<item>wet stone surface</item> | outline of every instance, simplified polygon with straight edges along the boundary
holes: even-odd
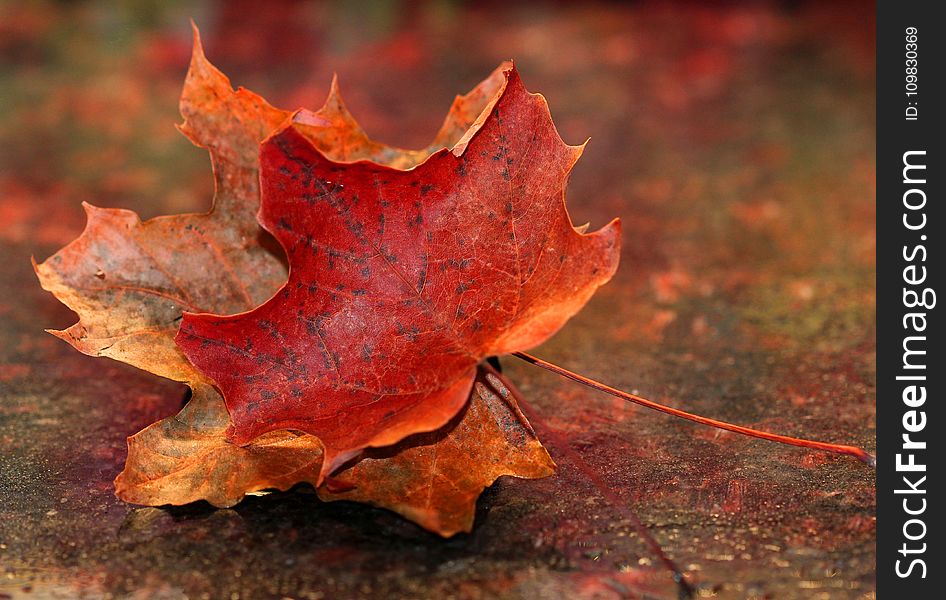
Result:
[[[385,511],[347,503],[322,504],[309,489],[252,497],[227,511],[200,504],[174,508],[142,508],[118,502],[111,486],[125,459],[125,437],[179,409],[185,388],[109,360],[85,357],[41,330],[72,325],[73,315],[38,287],[28,258],[43,259],[82,232],[82,202],[131,208],[145,216],[206,209],[213,194],[209,160],[175,131],[176,105],[190,50],[188,16],[201,24],[208,56],[233,78],[282,106],[320,106],[336,70],[351,110],[373,137],[402,146],[421,147],[432,137],[455,93],[473,86],[503,59],[514,57],[527,87],[545,94],[566,142],[592,140],[572,176],[568,194],[572,219],[598,227],[617,215],[624,220],[625,240],[619,273],[573,321],[534,354],[596,379],[681,408],[771,431],[874,448],[874,129],[872,6],[815,3],[738,5],[718,9],[684,6],[447,5],[405,10],[273,3],[262,17],[238,3],[163,4],[148,11],[28,2],[0,7],[0,445],[0,598],[675,598],[672,578],[638,537],[625,511],[631,507],[704,598],[869,598],[874,596],[874,473],[855,461],[747,439],[633,408],[511,358],[502,359],[505,371],[562,440],[545,439],[561,471],[538,482],[503,479],[481,496],[474,533],[444,541]],[[609,504],[557,446],[567,442],[627,504]]]

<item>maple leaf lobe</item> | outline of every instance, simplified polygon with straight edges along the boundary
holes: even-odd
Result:
[[[421,526],[445,537],[472,530],[477,500],[482,491],[502,476],[532,479],[550,476],[556,466],[517,405],[512,393],[501,378],[480,368],[470,401],[447,426],[434,432],[411,436],[391,447],[367,451],[366,457],[334,475],[333,486],[323,485],[317,491],[323,501],[352,500],[393,510]]]
[[[209,149],[216,183],[213,207],[209,213],[162,216],[142,222],[135,212],[123,209],[99,208],[83,202],[88,221],[82,234],[48,260],[34,267],[42,286],[79,315],[79,322],[66,330],[51,332],[87,355],[110,357],[159,375],[186,382],[205,381],[173,343],[183,311],[238,312],[251,309],[271,296],[285,280],[286,270],[279,256],[271,251],[255,219],[259,204],[258,143],[290,114],[273,108],[263,99],[246,90],[233,91],[226,77],[206,60],[195,28],[193,56],[181,96],[180,111],[185,120],[179,128],[194,144]]]
[[[155,423],[128,439],[128,458],[124,469],[115,480],[117,496],[127,502],[152,506],[181,505],[200,500],[222,508],[236,505],[247,493],[268,489],[287,490],[299,482],[305,481],[315,484],[320,471],[322,456],[321,443],[312,436],[281,431],[262,436],[246,446],[238,446],[227,441],[225,433],[230,421],[220,394],[209,384],[193,385],[194,393],[186,407],[178,414]]]

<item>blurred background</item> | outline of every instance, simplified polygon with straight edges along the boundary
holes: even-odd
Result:
[[[78,236],[85,224],[80,202],[133,209],[143,217],[209,209],[214,187],[208,156],[176,131],[178,98],[191,51],[190,17],[200,26],[207,57],[232,79],[282,108],[321,107],[335,72],[350,110],[374,139],[416,149],[432,140],[455,94],[468,91],[504,59],[513,58],[528,89],[544,94],[565,142],[591,141],[571,178],[567,197],[574,221],[598,227],[617,215],[624,221],[625,238],[620,272],[564,330],[535,354],[612,385],[700,413],[774,431],[868,447],[874,445],[874,6],[872,2],[301,2],[0,2],[0,515],[0,597],[230,598],[559,597],[578,598],[675,597],[675,587],[619,511],[607,505],[563,457],[558,476],[535,482],[501,481],[484,495],[475,533],[444,542],[382,511],[342,504],[322,507],[304,490],[249,499],[233,510],[136,508],[114,500],[111,482],[125,459],[124,437],[179,407],[181,387],[113,362],[85,357],[40,330],[70,326],[75,316],[40,289],[29,266]],[[545,416],[627,501],[707,598],[872,598],[874,586],[874,476],[851,461],[752,441],[637,410],[508,358],[507,371]]]

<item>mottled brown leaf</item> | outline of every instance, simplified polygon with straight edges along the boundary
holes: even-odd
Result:
[[[52,331],[86,354],[113,358],[166,377],[188,383],[194,391],[192,400],[178,415],[163,420],[130,437],[127,466],[116,480],[116,492],[126,501],[147,505],[182,504],[203,499],[217,506],[232,506],[248,492],[267,488],[286,489],[299,481],[319,482],[325,471],[321,441],[311,435],[274,428],[238,446],[224,436],[231,421],[214,383],[196,370],[172,342],[183,312],[244,312],[266,300],[286,278],[286,266],[254,219],[259,205],[258,143],[292,116],[244,88],[233,90],[228,79],[205,59],[195,27],[194,52],[181,99],[182,132],[197,145],[210,150],[216,185],[214,207],[209,213],[159,217],[142,223],[133,211],[85,206],[89,222],[81,236],[47,261],[34,266],[43,286],[79,314],[79,322],[65,331]],[[434,141],[425,149],[414,151],[393,148],[371,141],[346,109],[334,80],[327,102],[318,112],[298,111],[293,117],[293,131],[335,162],[367,160],[396,169],[412,169],[435,152],[458,143],[504,89],[510,65],[505,63],[469,94],[457,98]],[[501,465],[467,486],[465,494],[445,496],[416,514],[425,526],[445,534],[453,533],[484,485],[504,473],[530,477],[548,474],[513,454],[507,460],[494,455],[489,461]],[[373,503],[409,514],[414,498],[395,500],[391,488],[380,486]],[[537,465],[548,456],[534,438],[522,452],[531,452]],[[435,466],[415,465],[413,475],[427,482]],[[457,411],[451,404],[437,420],[438,427]],[[443,470],[451,459],[447,454],[438,462]],[[359,493],[372,496],[367,485]],[[469,414],[482,415],[475,406]]]

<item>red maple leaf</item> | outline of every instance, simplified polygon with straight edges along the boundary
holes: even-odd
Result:
[[[505,69],[505,85],[455,147],[437,152],[407,172],[369,162],[337,163],[324,156],[292,122],[261,144],[261,223],[284,246],[290,263],[289,280],[274,297],[253,311],[231,316],[186,313],[177,340],[189,360],[222,389],[233,424],[230,434],[235,443],[246,443],[271,430],[294,429],[318,436],[325,448],[322,478],[365,448],[390,445],[413,433],[435,430],[451,419],[468,400],[477,364],[486,357],[531,348],[551,336],[612,276],[618,264],[620,225],[617,219],[596,233],[584,234],[572,225],[563,200],[568,175],[584,147],[566,145],[556,132],[544,98],[527,92],[513,67]]]

